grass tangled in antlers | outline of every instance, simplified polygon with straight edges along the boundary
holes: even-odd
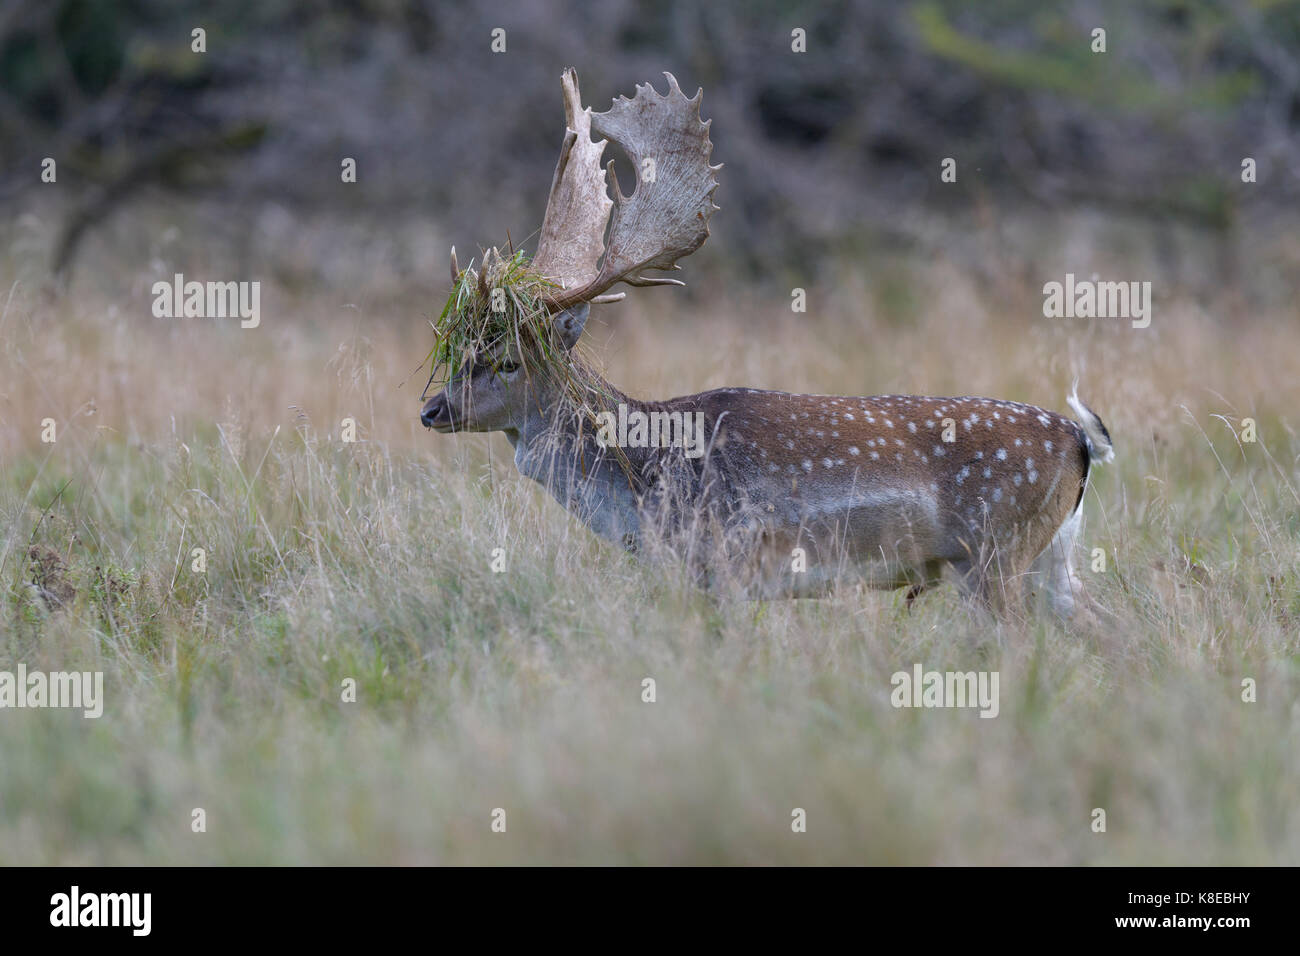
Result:
[[[463,369],[472,368],[481,356],[496,356],[501,345],[513,342],[522,363],[538,368],[561,369],[568,361],[562,346],[553,332],[543,296],[559,287],[531,268],[531,262],[521,249],[506,258],[489,249],[481,273],[472,263],[461,271],[437,320],[433,323],[435,342],[429,356],[431,379],[446,381]],[[496,289],[502,293],[493,301]]]
[[[430,385],[437,381],[444,385],[460,372],[472,369],[484,357],[496,363],[493,370],[500,375],[499,363],[505,353],[501,346],[512,342],[524,375],[558,383],[574,414],[595,428],[597,413],[611,408],[621,397],[584,362],[564,347],[544,298],[560,286],[534,269],[523,249],[504,257],[495,248],[487,251],[481,272],[471,263],[460,273],[437,320],[433,323],[435,342],[426,360],[430,366]],[[625,471],[631,468],[621,448],[610,449]],[[494,289],[502,292],[494,300]]]

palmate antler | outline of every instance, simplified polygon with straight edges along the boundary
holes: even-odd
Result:
[[[688,101],[672,74],[667,74],[669,93],[660,96],[649,83],[637,87],[635,98],[619,97],[608,111],[594,114],[582,106],[575,70],[567,69],[562,76],[567,128],[542,227],[534,268],[557,283],[561,290],[544,297],[549,308],[559,311],[581,303],[618,301],[624,294],[604,294],[614,285],[684,285],[676,279],[643,276],[643,269],[677,270],[676,262],[699,248],[709,235],[708,220],[717,207],[712,202],[717,166],[710,165],[709,121],[700,121],[701,90]],[[638,183],[631,198],[622,194],[611,160],[607,167],[615,189],[613,202],[608,195],[600,159],[608,139],[617,143],[632,160]],[[591,130],[607,139],[591,142]]]

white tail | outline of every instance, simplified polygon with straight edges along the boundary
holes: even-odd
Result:
[[[1099,417],[1079,399],[1076,378],[1071,393],[1067,398],[1067,402],[1076,415],[1083,431],[1089,452],[1090,460],[1095,463],[1105,463],[1114,460],[1114,452],[1109,433]]]

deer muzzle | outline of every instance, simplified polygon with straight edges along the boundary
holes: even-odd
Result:
[[[420,419],[423,425],[436,431],[445,433],[454,431],[455,426],[453,420],[449,401],[445,389],[428,400],[421,411]]]

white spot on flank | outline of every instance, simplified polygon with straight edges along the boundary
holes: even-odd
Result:
[[[858,456],[860,454],[859,449],[855,446],[850,446],[849,451],[850,455],[854,456]]]
[[[1005,461],[1007,457],[1007,453],[1005,448],[999,448],[994,456],[999,460]]]
[[[813,467],[811,460],[805,459],[802,463],[802,467],[805,472],[811,472]]]

